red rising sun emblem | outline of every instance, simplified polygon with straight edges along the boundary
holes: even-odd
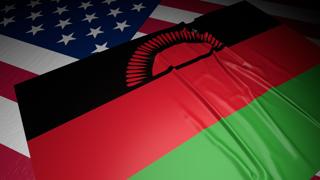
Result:
[[[138,46],[134,52],[128,63],[126,74],[126,81],[128,88],[139,84],[168,70],[170,67],[173,68],[189,64],[191,60],[202,55],[210,52],[219,50],[223,48],[223,44],[219,41],[211,34],[207,32],[201,33],[190,31],[185,28],[184,29],[178,30],[157,35],[151,39]],[[197,48],[197,56],[195,57],[191,53],[183,52],[175,53],[182,50],[183,51],[186,50],[180,47],[187,43],[191,51],[193,47],[195,47],[200,45],[204,48]],[[161,54],[162,52],[166,52],[166,54],[171,54],[170,58],[164,58]]]

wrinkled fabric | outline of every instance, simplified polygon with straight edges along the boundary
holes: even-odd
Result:
[[[212,118],[212,125],[207,128],[210,123],[197,117],[192,104],[181,104],[180,110],[188,113],[187,117],[192,117],[189,123],[201,132],[149,166],[132,177],[132,179],[308,179],[319,170],[320,166],[319,151],[320,153],[320,115],[318,109],[320,98],[318,91],[320,83],[320,67],[317,66],[297,77],[291,78],[295,69],[290,69],[295,65],[289,64],[284,67],[280,66],[281,62],[275,62],[270,51],[269,58],[253,49],[247,49],[248,57],[244,58],[231,48],[225,47],[221,52],[215,53],[192,65],[179,70],[173,70],[172,74],[191,92],[196,95],[206,108],[218,122],[214,123]],[[169,63],[174,56],[179,57],[172,52],[185,52],[184,57],[203,50],[195,45],[185,44],[159,54],[157,60]],[[183,102],[177,96],[176,102]],[[209,48],[204,44],[201,48]]]
[[[223,10],[205,15],[188,24],[182,23],[174,27],[143,37],[101,53],[16,86],[17,96],[37,179],[126,179],[130,177],[134,179],[308,179],[318,171],[320,166],[319,151],[319,116],[317,108],[320,99],[318,94],[320,53],[319,48],[244,1]]]

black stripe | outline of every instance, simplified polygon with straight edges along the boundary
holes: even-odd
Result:
[[[149,78],[143,83],[137,86],[130,88],[126,86],[126,70],[129,59],[138,46],[155,36],[163,33],[170,32],[186,27],[205,32],[206,31],[216,36],[216,38],[226,45],[232,45],[259,33],[267,30],[277,25],[276,21],[247,3],[243,2],[215,12],[207,14],[197,19],[193,23],[186,25],[182,23],[172,28],[149,35],[121,45],[100,53],[37,77],[31,80],[16,85],[16,92],[20,110],[26,134],[28,140],[40,135],[66,122],[95,108],[151,81],[170,72],[170,69],[160,74],[153,79]]]
[[[211,33],[219,40],[228,46],[239,43],[241,41],[251,37],[265,31],[278,25],[280,23],[270,16],[266,14],[262,11],[256,8],[252,5],[245,1],[236,4],[204,15],[200,17],[196,18],[196,20],[188,25],[191,28],[193,28],[201,32],[209,31]]]

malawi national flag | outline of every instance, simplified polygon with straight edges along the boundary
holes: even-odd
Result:
[[[181,23],[171,28],[154,33],[115,47],[17,85],[16,90],[20,110],[27,138],[36,179],[213,179],[309,179],[320,170],[320,115],[319,111],[320,57],[319,48],[298,34],[246,2],[242,2],[202,16],[190,23]]]

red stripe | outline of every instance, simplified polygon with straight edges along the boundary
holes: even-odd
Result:
[[[280,26],[216,53],[217,59],[211,57],[203,60],[179,70],[174,71],[154,81],[72,120],[48,132],[29,141],[29,147],[32,155],[34,168],[38,179],[125,179],[157,160],[207,127],[213,124],[222,117],[227,116],[248,104],[252,100],[267,91],[270,87],[278,85],[288,80],[318,64],[320,60],[320,54],[318,47],[288,29],[284,26]],[[187,47],[179,51],[173,48],[171,52],[164,51],[156,57],[166,59],[170,62],[170,57],[176,58],[187,57],[198,51],[201,46]]]
[[[0,164],[1,168],[0,172],[0,176],[9,179],[33,179],[32,175],[32,171],[30,163],[30,159],[26,160],[18,155],[17,156],[7,150],[8,149],[4,150],[3,146],[0,145]],[[36,76],[36,74],[21,69],[2,62],[0,62],[0,95],[12,100],[16,101],[16,99],[14,91],[13,86],[18,83]],[[204,13],[221,8],[223,6],[216,5],[209,3],[202,2],[198,4],[192,4],[193,0],[173,2],[169,0],[163,0],[160,4],[164,5],[177,8],[200,13]],[[308,36],[313,37],[319,38],[320,34],[319,25],[315,25],[307,23],[292,20],[284,18],[278,18],[283,22],[294,29]],[[140,31],[141,32],[149,34],[153,32],[173,26],[175,24],[150,18],[149,18],[141,28]],[[319,177],[315,177],[312,179],[320,179]],[[292,4],[290,0],[286,3]],[[274,1],[280,2],[277,0],[271,0]],[[15,164],[18,163],[19,165]]]
[[[310,179],[313,180],[320,180],[320,177],[318,176],[314,176]]]
[[[14,101],[16,101],[16,98],[14,89],[14,85],[37,76],[37,75],[30,72],[11,65],[0,61],[0,96],[2,96]]]
[[[155,19],[151,18],[148,18],[144,23],[140,29],[139,28],[139,32],[145,33],[148,34],[161,30],[167,28],[171,27],[175,25],[176,24],[165,21]]]
[[[163,5],[175,8],[189,11],[193,12],[197,12],[203,14],[207,13],[211,11],[217,10],[223,8],[224,6],[207,2],[202,1],[198,0],[180,0],[176,1],[172,0],[161,0],[160,4]]]
[[[33,172],[31,162],[31,160],[27,157],[5,146],[1,144],[0,145],[0,179],[7,180],[34,180]]]

